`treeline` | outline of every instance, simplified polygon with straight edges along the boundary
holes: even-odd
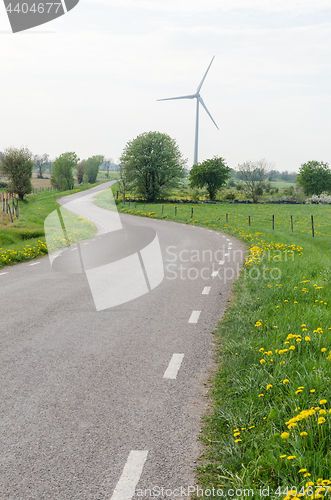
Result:
[[[51,185],[56,189],[62,191],[73,189],[75,181],[74,176],[76,176],[79,183],[95,183],[97,178],[100,167],[105,169],[107,178],[109,173],[114,164],[111,159],[105,159],[104,155],[96,155],[81,161],[74,152],[67,152],[60,155],[54,160],[50,160],[47,154],[33,156],[30,150],[25,147],[18,148],[10,147],[0,153],[0,187],[6,188],[7,192],[18,195],[20,199],[32,192],[32,187],[31,180],[33,171],[37,171],[39,178],[43,178],[43,175],[47,169],[51,174]]]

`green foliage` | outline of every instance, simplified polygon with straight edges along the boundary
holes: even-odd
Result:
[[[8,178],[8,192],[18,194],[19,198],[21,199],[32,191],[32,186],[31,181],[33,165],[32,154],[28,149],[23,147],[19,148],[10,147],[5,150],[0,160],[0,172]]]
[[[86,163],[85,168],[85,172],[88,178],[88,182],[91,183],[95,183],[96,181],[100,165],[104,162],[104,156],[102,155],[96,155],[89,158],[88,159],[85,163]]]
[[[331,192],[331,171],[328,163],[321,162],[315,161],[309,161],[301,165],[297,178],[297,182],[302,186],[306,194],[313,195],[320,195],[324,191]]]
[[[69,190],[73,189],[74,186],[73,169],[77,167],[79,159],[74,152],[66,152],[61,155],[54,161],[52,169],[51,183],[54,188],[62,191]]]
[[[223,158],[215,156],[213,159],[208,159],[203,162],[193,166],[189,175],[191,186],[201,188],[206,187],[211,201],[214,200],[219,189],[226,184],[226,182],[230,175],[231,169],[226,164]]]
[[[259,198],[263,193],[263,189],[264,181],[268,178],[270,170],[270,164],[264,159],[256,161],[247,161],[240,165],[238,165],[237,176],[239,180],[243,181],[244,185],[244,191],[248,197],[252,198],[253,202],[257,203]]]
[[[162,197],[166,189],[177,186],[180,179],[184,178],[186,174],[184,167],[187,162],[183,158],[176,141],[168,135],[157,132],[149,132],[141,134],[135,139],[127,143],[120,159],[121,164],[122,176],[126,182],[130,182],[130,188],[136,193],[144,198],[148,201],[153,201]]]
[[[83,182],[83,178],[84,176],[87,163],[86,160],[82,160],[77,166],[76,175],[78,183],[80,184]]]

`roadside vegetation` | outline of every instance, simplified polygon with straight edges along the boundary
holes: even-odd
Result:
[[[42,191],[35,194],[31,194],[23,200],[19,200],[19,219],[14,219],[13,224],[8,215],[0,209],[0,268],[17,263],[30,260],[48,253],[45,241],[44,222],[47,216],[59,206],[56,201],[60,197],[87,189],[94,186],[88,185],[64,192],[50,191]],[[75,222],[76,231],[71,242],[81,241],[94,235],[96,231],[95,226],[89,221],[80,217],[76,217],[72,213],[72,217]]]
[[[218,205],[178,205],[170,203],[128,205],[121,202],[117,205],[120,212],[147,217],[164,219],[202,226],[236,236],[245,242],[248,250],[246,263],[234,288],[233,299],[215,334],[219,370],[211,384],[213,411],[205,420],[203,439],[207,447],[198,470],[200,482],[204,489],[214,487],[215,496],[224,497],[229,488],[238,489],[238,499],[245,489],[252,489],[257,497],[262,487],[266,498],[324,498],[331,485],[331,452],[329,444],[331,435],[331,311],[330,304],[331,256],[330,251],[331,205]],[[311,215],[314,215],[315,237],[312,236]],[[290,231],[292,215],[294,232]],[[116,195],[116,184],[112,189]],[[272,215],[275,221],[272,229]]]

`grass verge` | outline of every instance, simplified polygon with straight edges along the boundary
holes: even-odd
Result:
[[[45,239],[44,226],[44,222],[47,216],[59,206],[56,201],[60,197],[88,189],[100,183],[81,187],[66,192],[50,191],[42,191],[36,194],[31,194],[23,200],[19,200],[19,219],[15,219],[11,222],[9,216],[5,214],[1,209],[0,214],[0,268],[17,263],[30,260],[48,253]],[[76,233],[71,236],[70,242],[80,241],[84,239],[92,237],[95,233],[96,229],[94,225],[85,219],[70,214],[71,220],[75,222]]]
[[[275,499],[322,498],[329,495],[331,483],[331,453],[330,449],[331,425],[331,313],[329,304],[331,271],[330,244],[331,222],[331,207],[323,206],[203,205],[191,206],[179,205],[176,212],[173,204],[155,204],[130,206],[118,204],[119,211],[153,218],[160,218],[207,227],[226,232],[242,239],[249,246],[249,254],[240,278],[233,289],[235,298],[215,334],[218,345],[219,370],[213,381],[213,413],[206,418],[203,439],[207,447],[198,471],[199,479],[206,497],[237,498],[244,496],[257,496]],[[314,215],[315,237],[312,237],[311,216]],[[294,233],[291,232],[291,216],[294,223]],[[272,230],[272,215],[276,223]]]

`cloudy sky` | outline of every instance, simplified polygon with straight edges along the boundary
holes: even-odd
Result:
[[[125,144],[143,132],[153,130],[164,132],[175,138],[190,167],[193,161],[195,117],[195,100],[160,102],[156,99],[194,93],[211,59],[216,55],[200,94],[218,126],[218,131],[202,108],[200,116],[199,161],[218,155],[224,157],[232,168],[248,159],[255,160],[262,158],[272,161],[279,170],[297,171],[301,163],[313,159],[331,162],[331,0],[177,0],[81,0],[75,8],[61,18],[29,31],[12,34],[4,5],[0,4],[0,93],[1,97],[0,151],[9,146],[27,145],[34,154],[48,153],[52,158],[66,151],[75,151],[81,159],[99,153],[118,161]]]

